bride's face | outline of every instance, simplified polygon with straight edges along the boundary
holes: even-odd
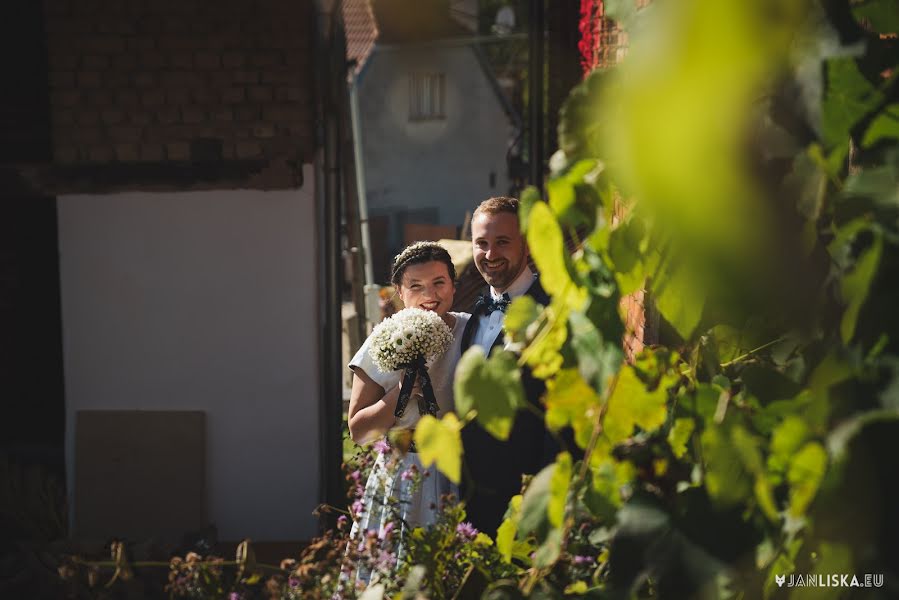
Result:
[[[398,291],[405,307],[413,307],[435,311],[442,317],[452,307],[455,288],[454,283],[450,277],[446,264],[439,261],[432,261],[424,263],[410,265],[405,268]]]

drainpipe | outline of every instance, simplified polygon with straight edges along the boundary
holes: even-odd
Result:
[[[336,18],[340,9],[340,1],[316,0],[314,4],[314,68],[316,105],[316,134],[319,151],[316,160],[316,189],[317,219],[320,226],[317,232],[318,247],[319,293],[318,303],[320,351],[319,357],[320,387],[319,418],[319,499],[324,505],[341,506],[345,501],[341,472],[342,454],[342,376],[341,334],[342,330],[340,283],[342,279],[340,242],[341,210],[339,128],[339,107],[346,103],[341,101],[340,90],[345,90],[341,73],[346,61],[343,55],[335,56],[341,47],[335,40]]]
[[[358,93],[358,81],[356,72],[352,72],[349,78],[351,123],[354,154],[360,237],[362,259],[364,267],[364,280],[363,284],[365,312],[365,318],[369,325],[377,324],[380,320],[379,291],[380,287],[374,282],[368,214],[364,159],[362,148]]]

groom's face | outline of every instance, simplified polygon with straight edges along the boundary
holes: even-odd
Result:
[[[527,265],[528,249],[520,229],[517,215],[505,212],[492,214],[481,212],[473,218],[471,225],[474,260],[477,268],[487,282],[498,292],[504,292],[524,270]]]

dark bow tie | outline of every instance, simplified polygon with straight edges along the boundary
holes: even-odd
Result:
[[[489,294],[483,294],[479,296],[475,306],[475,312],[481,311],[488,315],[497,310],[505,313],[507,306],[511,303],[511,299],[507,293],[504,293],[501,298],[495,299]]]

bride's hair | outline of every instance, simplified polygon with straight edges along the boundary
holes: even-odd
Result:
[[[409,245],[394,258],[391,275],[391,281],[394,285],[399,286],[406,268],[411,265],[425,263],[433,261],[441,262],[446,265],[451,280],[455,283],[456,275],[455,268],[448,251],[436,242],[426,241],[420,241]]]

